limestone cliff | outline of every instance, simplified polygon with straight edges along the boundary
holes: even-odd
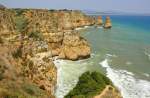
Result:
[[[79,36],[78,32],[72,31],[66,31],[64,35],[64,39],[63,39],[61,51],[59,55],[59,58],[74,60],[76,60],[86,58],[90,56],[90,47],[85,39]]]
[[[32,96],[34,98],[48,98],[49,95],[52,98],[54,98],[53,93],[54,95],[55,86],[57,82],[57,70],[53,62],[53,56],[57,56],[63,59],[76,60],[86,58],[90,56],[90,47],[85,39],[80,36],[78,32],[74,31],[73,29],[94,24],[93,18],[87,16],[79,11],[58,10],[54,11],[44,10],[38,9],[40,10],[31,9],[33,10],[27,9],[4,9],[0,9],[0,50],[1,48],[0,55],[0,97],[14,97],[28,98]],[[13,93],[14,87],[16,88],[16,93]]]
[[[1,14],[0,21],[0,51],[0,87],[1,85],[0,92],[0,97],[3,98],[7,97],[28,98],[32,97],[35,98],[48,98],[50,97],[54,98],[53,94],[55,89],[55,86],[57,78],[57,70],[52,61],[50,58],[52,56],[49,50],[48,45],[45,41],[39,40],[34,39],[33,34],[30,34],[30,36],[25,35],[23,29],[23,32],[21,32],[17,33],[15,21],[14,17],[15,13],[14,14],[12,10],[6,9],[0,9],[0,16]]]
[[[5,38],[7,39],[11,37],[9,36],[12,36],[15,32],[15,27],[14,23],[15,23],[13,19],[14,18],[14,14],[10,11],[6,9],[0,9],[0,35],[2,39]]]
[[[28,24],[26,32],[28,33],[31,32],[36,32],[36,33],[40,32],[44,38],[48,43],[49,44],[49,48],[51,49],[53,57],[54,56],[58,56],[61,58],[65,59],[76,60],[81,58],[85,58],[90,56],[90,48],[86,41],[83,37],[82,39],[78,33],[74,33],[73,29],[78,28],[76,27],[81,27],[94,24],[93,19],[85,15],[79,11],[69,11],[61,10],[57,11],[39,10],[29,10],[23,13],[28,20]],[[70,50],[69,51],[69,52],[66,51]],[[84,53],[83,51],[84,49]]]

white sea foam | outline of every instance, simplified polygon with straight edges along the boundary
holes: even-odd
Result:
[[[88,26],[84,26],[85,29],[90,27]]]
[[[147,73],[142,74],[147,77],[150,77],[150,75]]]
[[[81,30],[85,28],[82,27],[77,27],[79,28],[75,28],[75,30]]]
[[[87,65],[87,63],[82,61],[76,61],[78,62],[69,61],[59,60],[55,60],[54,62],[57,68],[57,85],[55,93],[56,98],[64,98],[65,95],[75,86],[78,81],[78,77],[83,73],[86,71],[86,66],[83,65]],[[82,65],[81,63],[82,62]]]
[[[129,61],[126,62],[127,65],[131,65],[133,63]]]
[[[137,79],[133,76],[136,76],[131,72],[129,72],[125,70],[117,70],[110,67],[112,66],[109,66],[108,61],[108,59],[103,60],[105,61],[100,62],[100,65],[105,68],[106,68],[107,74],[106,72],[108,78],[109,77],[112,81],[117,88],[118,86],[118,90],[119,88],[123,97],[124,98],[150,98],[150,82],[145,80],[139,79]]]
[[[150,53],[149,53],[145,51],[145,55],[147,55],[150,61]]]

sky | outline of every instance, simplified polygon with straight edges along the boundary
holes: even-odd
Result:
[[[150,13],[150,0],[0,0],[0,3],[4,5],[9,8],[39,8],[56,9],[77,9],[84,10],[101,11],[117,11],[122,12],[145,13]]]

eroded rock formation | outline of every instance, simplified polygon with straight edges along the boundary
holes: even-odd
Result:
[[[103,21],[101,16],[98,16],[97,19],[97,23],[96,23],[98,26],[102,26],[103,25]]]
[[[24,14],[28,21],[27,31],[25,32],[40,32],[44,38],[48,43],[51,50],[53,56],[59,56],[59,58],[74,60],[77,60],[81,58],[85,58],[90,56],[90,48],[88,44],[84,38],[81,38],[79,34],[78,33],[73,31],[75,28],[84,26],[91,25],[94,23],[92,19],[92,18],[89,17],[83,14],[79,11],[62,11],[64,10],[58,11],[39,10],[30,10],[24,13]],[[84,53],[83,51],[84,49]]]
[[[106,19],[104,26],[105,29],[110,29],[112,27],[111,20],[109,16],[107,16]]]
[[[22,9],[12,10],[8,9],[0,9],[0,50],[1,48],[0,57],[0,68],[2,68],[0,72],[0,84],[2,88],[0,90],[0,97],[11,96],[16,96],[14,97],[22,96],[22,98],[27,98],[31,96],[40,98],[48,98],[48,96],[54,97],[53,94],[54,94],[55,86],[57,82],[57,70],[53,62],[53,56],[57,56],[62,59],[76,60],[86,58],[90,56],[90,47],[85,39],[80,36],[78,32],[73,30],[78,27],[82,27],[95,24],[93,18],[87,16],[79,11],[58,10],[60,11],[39,10],[31,9],[33,10],[26,9],[20,10]],[[13,84],[17,89],[17,94],[13,93],[13,88],[9,86],[9,83]],[[28,84],[29,88],[25,85],[23,84]],[[4,91],[6,94],[2,95]],[[11,82],[5,82],[9,80]],[[9,88],[5,88],[5,86],[8,87]],[[25,93],[24,91],[25,88]]]
[[[59,55],[59,58],[74,60],[76,60],[86,58],[90,56],[90,47],[85,39],[79,36],[78,32],[72,31],[66,31],[64,35],[64,39],[63,39],[61,51]]]
[[[14,14],[10,11],[6,9],[0,9],[0,36],[3,40],[3,38],[7,39],[13,37],[13,35],[15,32],[15,25],[14,22],[15,24],[13,17],[14,19]]]
[[[75,28],[93,25],[96,23],[94,18],[87,16],[80,11],[64,10],[56,10],[34,9],[19,9],[15,10],[3,8],[0,11],[0,86],[3,88],[0,88],[0,97],[11,96],[21,96],[21,98],[28,98],[32,96],[35,98],[48,98],[49,95],[51,98],[55,98],[53,96],[57,78],[57,70],[53,62],[53,57],[58,55],[58,58],[72,60],[76,60],[85,58],[90,57],[90,53],[91,51],[90,47],[88,43],[78,32],[74,30]],[[14,88],[9,85],[12,84],[18,89],[16,94],[12,93]],[[107,23],[106,28],[109,28],[111,26],[110,21],[110,17],[106,21]],[[100,16],[97,21],[97,25],[101,25],[102,19],[101,21]],[[23,84],[29,84],[29,88],[25,85]],[[3,95],[3,93],[4,92],[7,94]],[[11,81],[8,84],[7,81]],[[7,93],[8,89],[10,91]]]
[[[48,44],[44,41],[38,40],[34,38],[33,34],[28,35],[28,36],[23,32],[16,33],[17,31],[15,25],[14,19],[14,15],[11,10],[5,9],[0,9],[0,16],[1,14],[0,21],[0,87],[1,85],[0,92],[0,96],[1,98],[10,97],[15,97],[28,98],[32,96],[34,98],[47,98],[51,97],[54,98],[53,93],[54,95],[55,86],[57,82],[57,70],[52,60],[50,59],[52,56],[51,52],[49,50]]]

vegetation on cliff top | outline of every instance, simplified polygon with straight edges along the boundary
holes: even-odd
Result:
[[[78,82],[75,88],[73,88],[73,90],[68,93],[65,97],[66,98],[91,98],[96,95],[98,95],[102,90],[103,92],[103,90],[106,86],[107,85],[112,85],[112,83],[107,77],[100,73],[96,72],[90,72],[92,73],[88,72],[84,72],[86,73],[83,73],[80,77]]]

